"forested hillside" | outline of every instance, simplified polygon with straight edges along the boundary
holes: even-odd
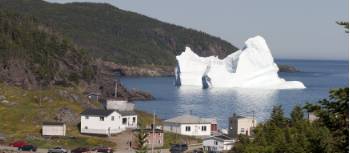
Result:
[[[0,0],[0,8],[33,16],[37,18],[41,23],[51,26],[80,46],[97,57],[101,57],[119,64],[128,65],[160,65],[173,66],[175,63],[175,55],[183,51],[186,45],[190,46],[197,53],[202,56],[216,55],[223,57],[238,49],[229,43],[216,37],[211,36],[205,33],[162,22],[136,13],[122,10],[108,4],[84,3],[52,4],[41,0]]]
[[[86,51],[67,39],[50,27],[41,24],[33,17],[18,14],[0,10],[0,81],[10,85],[20,86],[29,89],[37,89],[40,87],[51,87],[57,85],[67,87],[78,87],[84,92],[100,92],[105,96],[113,96],[116,77],[113,74],[113,69],[105,62],[101,60],[97,60]],[[130,100],[151,98],[151,96],[140,91],[128,92],[119,82],[118,87],[118,97],[128,98]]]

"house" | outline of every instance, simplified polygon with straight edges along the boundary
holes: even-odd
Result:
[[[203,143],[203,150],[206,152],[221,152],[231,150],[232,146],[233,148],[234,142],[235,142],[233,138],[228,136],[229,135],[216,135],[218,136],[213,136],[206,138],[204,138]]]
[[[88,134],[92,134],[107,135],[109,136],[113,134],[119,133],[129,128],[137,128],[137,116],[135,112],[129,111],[108,110],[102,109],[87,109],[81,113],[81,133]]]
[[[207,136],[211,135],[212,119],[202,118],[196,116],[190,115],[184,115],[169,119],[164,121],[164,129],[162,130],[166,131],[184,135],[193,136]]]
[[[152,128],[146,128],[148,129],[143,129],[144,132],[147,133],[147,139],[146,137],[147,143],[147,145],[149,148],[152,147],[152,141],[153,143],[154,148],[156,148],[163,147],[164,141],[164,134],[163,130],[156,128],[154,130],[154,134],[153,136],[153,132]],[[136,134],[134,136],[142,129],[136,129],[132,131]],[[134,140],[138,140],[136,139],[138,138],[134,137]]]
[[[138,118],[136,112],[132,111],[120,111],[116,110],[120,115],[121,113],[122,121],[122,128],[127,129],[127,128],[132,129],[133,129],[137,128]]]
[[[65,136],[66,134],[66,127],[65,123],[59,122],[43,122],[42,127],[42,135],[45,136]]]
[[[128,103],[128,101],[121,99],[110,99],[106,101],[105,105],[106,109],[125,111],[133,111],[135,105],[131,103]]]
[[[255,117],[247,117],[241,116],[234,114],[233,115],[233,116],[229,118],[229,123],[228,134],[230,137],[237,138],[237,136],[241,134],[245,135],[250,136],[252,135],[252,131],[256,124],[256,120]]]
[[[204,118],[202,119],[208,122],[210,122],[211,126],[210,125],[210,130],[212,134],[214,133],[218,133],[219,131],[217,123],[217,120],[214,118]]]

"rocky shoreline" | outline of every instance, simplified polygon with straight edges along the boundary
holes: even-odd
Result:
[[[174,66],[149,66],[151,65],[143,66],[128,66],[124,65],[116,64],[112,62],[105,62],[106,65],[114,71],[116,75],[120,76],[133,77],[169,77],[174,76]],[[294,66],[282,64],[278,64],[279,70],[279,72],[293,73],[300,72],[302,72]]]

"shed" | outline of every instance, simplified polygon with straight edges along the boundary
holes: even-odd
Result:
[[[65,136],[66,134],[66,127],[65,123],[59,122],[43,122],[42,129],[42,135],[45,136]]]
[[[203,142],[203,150],[207,152],[222,152],[226,151],[231,150],[235,142],[233,138],[229,136],[224,134],[225,135],[222,135],[212,136],[204,139]]]

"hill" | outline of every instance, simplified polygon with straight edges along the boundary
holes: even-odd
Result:
[[[195,52],[201,56],[217,55],[221,58],[238,49],[229,43],[216,37],[211,36],[206,33],[166,23],[135,13],[119,9],[109,4],[87,3],[76,3],[60,4],[50,3],[40,0],[0,0],[0,8],[28,15],[34,16],[42,23],[53,27],[65,36],[95,56],[120,64],[131,66],[153,65],[174,66],[176,62],[175,55],[183,51],[186,45],[190,46]]]
[[[36,89],[42,87],[62,86],[67,87],[71,87],[75,86],[83,89],[84,92],[100,92],[105,96],[112,96],[115,84],[115,78],[112,71],[104,61],[95,59],[86,51],[80,48],[60,34],[56,32],[51,28],[41,24],[35,18],[0,10],[0,81],[10,85],[14,85],[23,87],[27,89]],[[151,98],[151,96],[138,91],[130,92],[118,82],[118,96],[130,99],[140,99]]]

